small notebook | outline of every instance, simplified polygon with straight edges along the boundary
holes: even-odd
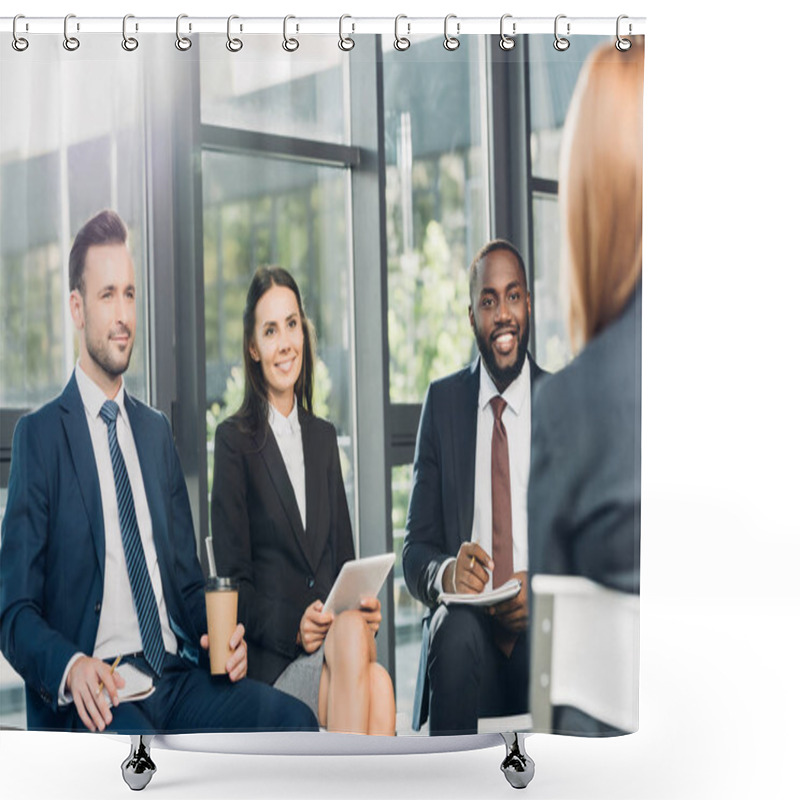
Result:
[[[446,604],[460,604],[480,606],[492,606],[515,597],[520,591],[522,585],[519,579],[512,578],[501,586],[491,591],[478,593],[443,593],[439,595],[439,602]]]
[[[133,702],[142,700],[152,695],[155,690],[153,683],[152,678],[139,670],[130,663],[124,663],[115,670],[125,681],[125,686],[118,690],[118,698],[120,702]],[[103,693],[107,703],[111,704],[111,700],[105,687]]]

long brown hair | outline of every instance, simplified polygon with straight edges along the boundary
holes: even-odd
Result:
[[[576,352],[601,331],[620,313],[640,279],[642,267],[642,194],[644,37],[631,37],[632,47],[621,53],[611,44],[600,45],[590,56],[583,68],[565,123],[560,180],[562,232],[562,258],[569,285],[569,323],[573,348]]]
[[[314,327],[305,314],[299,289],[294,279],[289,272],[279,266],[262,266],[256,270],[248,289],[243,317],[243,335],[242,348],[245,377],[244,400],[234,416],[240,428],[254,435],[263,432],[265,442],[268,423],[267,411],[269,399],[268,387],[264,378],[261,364],[252,358],[250,351],[255,332],[255,309],[261,297],[275,285],[289,288],[296,296],[303,333],[303,354],[301,370],[294,387],[294,394],[299,405],[309,413],[313,413]]]

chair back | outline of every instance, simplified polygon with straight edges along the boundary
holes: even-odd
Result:
[[[573,707],[623,732],[635,732],[638,728],[639,662],[639,596],[608,589],[583,577],[555,575],[534,575],[531,582],[533,594],[533,624],[530,695],[534,732],[553,731],[553,708],[557,706]]]

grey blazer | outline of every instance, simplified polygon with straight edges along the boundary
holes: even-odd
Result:
[[[641,279],[619,317],[589,343],[568,367],[538,383],[533,401],[531,468],[529,490],[529,574],[542,573],[580,575],[617,590],[639,593],[641,436]]]

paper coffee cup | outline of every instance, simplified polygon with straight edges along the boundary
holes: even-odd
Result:
[[[209,643],[210,671],[212,675],[222,675],[226,674],[225,665],[233,651],[230,647],[229,643],[237,624],[238,600],[238,585],[230,578],[212,577],[207,580],[205,587],[205,596]]]

